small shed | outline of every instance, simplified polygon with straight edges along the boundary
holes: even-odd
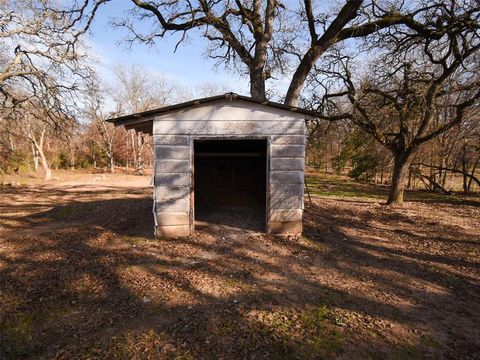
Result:
[[[302,232],[305,154],[306,119],[314,116],[313,112],[268,101],[259,101],[232,93],[200,99],[108,120],[116,125],[153,135],[154,151],[154,201],[155,233],[157,237],[167,237],[186,236],[192,234],[198,221],[222,221],[231,216],[242,224],[249,223],[240,218],[243,213],[261,223],[260,230],[270,233],[297,234]],[[218,216],[209,217],[212,213]]]

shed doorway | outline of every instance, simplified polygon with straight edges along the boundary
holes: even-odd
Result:
[[[194,207],[195,225],[200,227],[211,224],[224,225],[237,228],[259,231],[265,231],[266,219],[267,152],[267,140],[242,140],[194,140]]]

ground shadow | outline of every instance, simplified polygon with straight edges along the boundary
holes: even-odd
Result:
[[[211,225],[221,225],[233,228],[253,231],[264,232],[265,230],[265,208],[260,206],[239,206],[231,205],[229,206],[220,206],[216,208],[212,207],[206,208],[199,208],[195,209],[195,229],[202,229],[210,226]]]
[[[1,320],[2,356],[9,358],[132,358],[136,357],[171,358],[332,358],[349,355],[355,358],[416,357],[420,355],[465,358],[480,354],[478,340],[479,284],[471,275],[478,274],[478,262],[459,258],[459,248],[468,250],[477,244],[458,244],[464,237],[460,229],[442,225],[445,235],[435,237],[447,247],[434,254],[428,252],[428,246],[396,247],[421,240],[407,232],[395,234],[400,238],[376,240],[385,235],[368,223],[369,213],[362,210],[363,203],[353,209],[322,203],[320,199],[306,209],[304,238],[270,236],[248,232],[242,237],[217,236],[200,231],[193,237],[152,241],[151,197],[148,190],[129,198],[129,192],[79,192],[61,205],[54,204],[72,193],[53,193],[43,190],[43,199],[51,198],[52,208],[33,212],[9,227],[3,238],[0,254],[1,302],[4,313]],[[385,218],[385,223],[394,224],[396,217]],[[18,207],[28,208],[28,204],[19,202]],[[449,241],[456,237],[456,247]]]

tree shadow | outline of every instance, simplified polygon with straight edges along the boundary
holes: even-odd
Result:
[[[337,310],[390,321],[403,327],[421,329],[429,334],[435,334],[447,344],[431,350],[441,354],[478,354],[480,347],[473,340],[478,333],[473,327],[478,319],[480,285],[468,275],[478,267],[478,263],[390,247],[360,236],[352,236],[344,230],[373,231],[362,219],[352,219],[352,211],[313,206],[306,209],[305,239],[270,236],[249,232],[242,236],[215,236],[201,231],[193,237],[153,241],[152,201],[149,194],[139,192],[131,197],[123,190],[90,192],[71,191],[63,193],[45,193],[45,198],[75,196],[44,211],[34,211],[6,230],[0,253],[1,303],[4,311],[1,321],[2,355],[9,358],[64,357],[109,357],[132,358],[141,354],[155,357],[230,358],[254,357],[281,358],[331,358],[347,352],[359,357],[390,354],[399,347],[402,354],[410,349],[397,341],[370,336],[368,330],[359,331],[358,324],[344,319],[348,326],[338,326]],[[387,293],[396,299],[412,299],[412,306],[405,306],[405,302],[387,301],[380,293]],[[416,284],[432,284],[447,291],[430,292]],[[464,274],[452,271],[451,267],[467,268]],[[452,334],[445,327],[446,323],[455,329]]]
[[[470,350],[464,353],[480,355],[480,344],[475,340],[480,333],[474,324],[479,321],[480,301],[480,260],[472,256],[467,260],[464,255],[475,253],[480,245],[480,237],[473,240],[458,227],[447,223],[427,225],[417,218],[418,223],[412,223],[418,228],[424,228],[421,234],[396,228],[376,228],[369,221],[373,214],[371,210],[365,211],[362,217],[357,209],[331,209],[327,212],[325,206],[310,205],[307,211],[305,234],[319,243],[327,245],[332,251],[332,264],[345,275],[359,282],[374,282],[377,294],[387,293],[399,302],[398,307],[388,314],[375,309],[368,312],[384,317],[401,317],[406,324],[421,324],[428,327],[432,333],[441,334],[447,339],[445,347],[457,351],[463,346]],[[412,222],[396,213],[391,216],[382,216],[383,222],[401,227],[403,223]],[[415,306],[405,309],[399,303],[403,298]],[[474,336],[465,337],[464,334],[474,332]],[[380,209],[381,214],[385,215],[385,210]]]

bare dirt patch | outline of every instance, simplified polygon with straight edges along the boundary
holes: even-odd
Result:
[[[345,196],[334,199],[318,194],[307,204],[304,237],[277,237],[225,225],[199,226],[196,236],[169,240],[152,239],[151,192],[148,177],[133,177],[121,182],[112,177],[99,184],[72,181],[68,183],[0,188],[0,259],[1,355],[6,358],[161,358],[223,359],[254,358],[301,359],[427,358],[480,359],[480,239],[480,208],[478,202],[461,203],[416,201],[399,208],[384,207],[375,196],[367,199]]]

